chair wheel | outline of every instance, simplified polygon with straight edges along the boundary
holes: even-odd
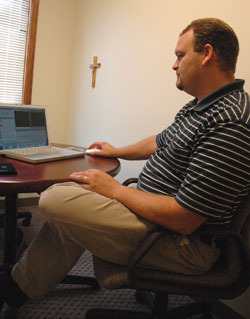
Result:
[[[31,218],[27,217],[28,218],[24,218],[22,222],[23,226],[29,226],[31,223]]]

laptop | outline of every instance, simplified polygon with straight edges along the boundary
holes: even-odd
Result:
[[[39,163],[71,158],[75,157],[84,156],[85,152],[85,148],[65,148],[50,146],[48,133],[45,107],[39,106],[29,106],[7,105],[0,104],[0,155],[4,155],[7,157],[32,163]]]

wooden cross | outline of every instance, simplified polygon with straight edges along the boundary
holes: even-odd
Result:
[[[96,76],[96,72],[97,68],[100,68],[101,66],[101,64],[99,63],[97,63],[98,58],[99,57],[95,56],[94,55],[93,64],[90,65],[90,67],[92,70],[92,88],[95,88]]]

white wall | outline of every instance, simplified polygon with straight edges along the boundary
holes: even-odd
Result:
[[[78,7],[76,21],[72,66],[72,75],[69,111],[68,141],[74,140],[76,144],[88,145],[95,140],[106,140],[116,145],[123,145],[135,142],[150,135],[157,133],[166,127],[172,120],[177,110],[187,98],[181,94],[176,94],[175,83],[175,73],[170,69],[174,61],[174,49],[178,33],[183,26],[179,26],[178,32],[172,31],[175,20],[173,13],[170,13],[166,2],[150,1],[116,1],[112,0],[98,1],[87,1],[77,0]],[[137,175],[143,164],[122,162],[123,168],[118,178],[122,180],[129,176]],[[91,71],[89,67],[94,55],[97,55],[102,66],[97,71],[96,89],[91,89]],[[167,20],[165,9],[169,12]]]
[[[32,104],[45,104],[48,108],[52,142],[65,142],[86,146],[96,140],[106,140],[118,146],[132,143],[152,134],[156,134],[170,124],[179,108],[192,98],[175,88],[175,73],[171,68],[175,59],[174,50],[178,36],[184,27],[196,18],[213,16],[223,19],[235,29],[240,42],[240,52],[236,77],[246,79],[245,89],[250,93],[250,46],[248,21],[250,21],[250,0],[240,0],[236,2],[225,0],[211,0],[205,3],[199,0],[180,1],[166,0],[40,0],[40,6],[33,95]],[[122,169],[117,178],[121,181],[127,177],[137,175],[143,163],[137,162],[131,163],[122,161]],[[250,295],[249,291],[243,297],[230,303],[248,319],[250,316],[250,308],[248,302]],[[95,54],[102,66],[97,70],[96,89],[91,88],[91,71],[89,67]]]
[[[66,138],[67,116],[69,86],[71,66],[72,44],[72,39],[75,10],[75,0],[40,0],[37,39],[35,57],[34,76],[33,85],[32,104],[43,105],[47,107],[49,129],[52,142],[64,143]]]

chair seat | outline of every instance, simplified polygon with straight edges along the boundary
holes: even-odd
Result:
[[[229,299],[236,297],[242,293],[242,290],[245,290],[244,282],[246,282],[246,273],[242,271],[242,266],[244,269],[243,261],[237,249],[236,243],[232,240],[229,240],[225,253],[226,259],[223,254],[207,274],[195,275],[189,275],[159,271],[139,267],[135,268],[136,282],[129,279],[128,270],[126,267],[108,262],[94,256],[93,257],[94,270],[96,278],[100,286],[106,289],[111,289],[134,288],[144,290],[151,290],[161,292],[165,292],[193,296],[205,296],[205,297]],[[245,286],[249,286],[247,282]]]
[[[94,267],[95,277],[100,286],[101,287],[109,290],[118,289],[129,288],[131,285],[126,267],[125,267],[105,261],[104,260],[97,257],[93,256],[93,263]]]

